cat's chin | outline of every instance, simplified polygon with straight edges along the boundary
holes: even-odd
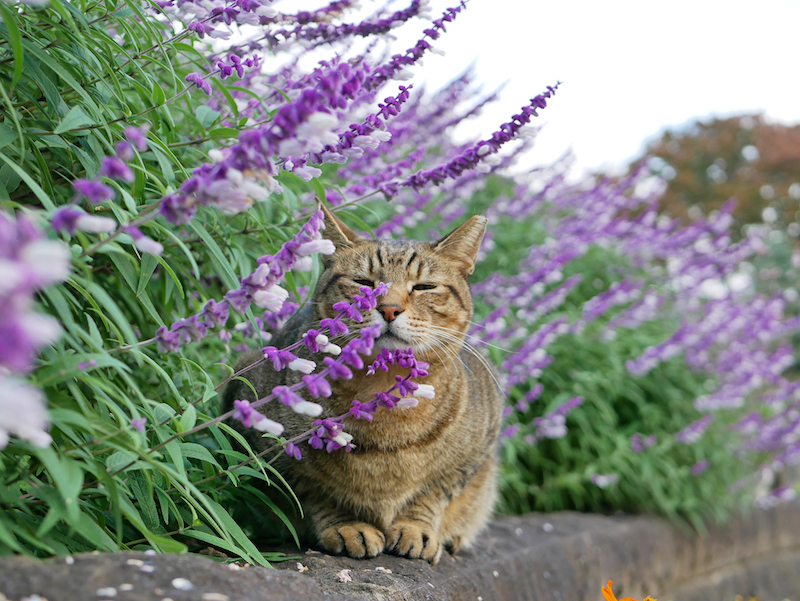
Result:
[[[408,350],[409,348],[413,348],[413,344],[405,340],[404,340],[392,333],[386,332],[376,339],[374,344],[376,349],[384,348],[388,350]]]

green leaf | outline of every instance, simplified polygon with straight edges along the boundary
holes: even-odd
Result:
[[[228,127],[222,127],[211,130],[208,134],[208,138],[213,140],[216,139],[228,139],[235,138],[239,135],[240,131],[239,129]]]
[[[181,432],[184,432],[191,429],[195,426],[197,419],[196,409],[194,405],[191,404],[187,406],[179,420],[179,428]]]
[[[154,255],[148,253],[143,256],[141,265],[138,285],[136,289],[136,293],[137,297],[142,295],[145,290],[154,271],[159,262],[159,258],[155,255]]]
[[[56,205],[34,179],[11,158],[0,152],[0,158],[28,185],[31,190],[41,202],[44,207],[49,211],[55,210]]]
[[[154,82],[152,89],[152,101],[154,106],[160,106],[164,104],[166,100],[165,94],[159,82]]]
[[[196,443],[181,443],[181,450],[185,458],[196,459],[214,465],[219,468],[222,469],[219,464],[208,449],[205,447]]]
[[[188,225],[203,241],[211,253],[213,262],[215,263],[220,276],[222,276],[225,284],[229,289],[235,289],[239,287],[239,282],[233,269],[217,243],[208,233],[202,223],[195,220]]]
[[[220,114],[218,111],[212,109],[204,104],[200,104],[197,108],[195,112],[197,118],[205,130],[209,127],[219,118]]]
[[[6,33],[13,55],[13,73],[11,85],[11,89],[13,89],[23,73],[24,63],[24,56],[21,35],[14,16],[7,6],[3,3],[0,7],[0,13],[6,26]]]
[[[72,108],[66,116],[61,121],[57,127],[52,132],[56,134],[62,134],[68,131],[88,125],[94,125],[95,123],[93,119],[88,115],[86,113],[82,106],[79,105]]]
[[[77,527],[80,517],[79,495],[83,484],[83,470],[80,463],[64,455],[57,455],[54,446],[43,448],[38,448],[33,452],[40,460],[47,470],[52,480],[56,485],[66,509],[66,519],[73,527]]]

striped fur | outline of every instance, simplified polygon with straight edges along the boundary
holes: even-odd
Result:
[[[435,399],[421,399],[417,408],[378,411],[372,422],[346,418],[346,430],[354,436],[355,449],[352,453],[316,451],[304,444],[302,462],[280,456],[277,464],[302,503],[317,542],[325,551],[369,558],[384,551],[412,558],[422,557],[435,565],[445,546],[452,552],[475,545],[492,513],[497,491],[497,443],[503,406],[489,364],[464,341],[473,313],[468,282],[485,229],[486,219],[477,215],[437,243],[363,240],[327,210],[325,235],[335,243],[337,251],[325,259],[325,269],[318,280],[312,306],[295,317],[273,343],[280,348],[297,340],[300,334],[333,314],[332,304],[349,299],[367,282],[392,282],[388,292],[362,324],[349,324],[354,333],[362,326],[381,322],[386,333],[376,341],[376,348],[414,348],[417,357],[430,363],[429,376],[418,381],[435,387]],[[370,376],[356,369],[352,380],[333,382],[333,396],[328,399],[317,399],[324,407],[323,417],[347,413],[353,399],[367,401],[377,392],[391,388],[402,367]],[[299,382],[300,373],[262,368],[245,373],[261,398],[277,385]],[[313,419],[298,415],[276,402],[263,407],[266,416],[285,424],[287,439],[309,429]],[[236,381],[224,392],[223,411],[231,408],[234,399],[256,400],[250,388]],[[240,360],[239,367],[253,362],[261,354],[257,351]],[[322,364],[322,356],[305,352],[300,355]],[[264,448],[266,442],[247,432],[256,447]],[[335,343],[345,345],[346,336]]]

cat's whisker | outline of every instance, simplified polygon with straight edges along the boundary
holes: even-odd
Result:
[[[432,328],[452,332],[458,334],[462,334],[468,338],[476,338],[480,341],[480,338],[474,334],[464,333],[452,328],[448,328],[440,326],[433,324],[429,324],[426,326]],[[487,342],[481,341],[484,346],[497,349],[502,351],[511,353],[514,352],[513,350],[504,348]]]
[[[447,328],[435,327],[438,335],[452,343],[461,344],[462,348],[477,358],[479,361],[489,373],[497,386],[498,390],[502,392],[503,388],[495,375],[493,367],[489,364],[488,360],[481,355],[473,346],[457,337],[443,330],[447,330]]]

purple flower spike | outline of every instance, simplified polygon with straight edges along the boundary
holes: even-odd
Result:
[[[144,432],[145,426],[147,422],[147,418],[140,418],[131,420],[131,424],[134,428],[140,432]]]

